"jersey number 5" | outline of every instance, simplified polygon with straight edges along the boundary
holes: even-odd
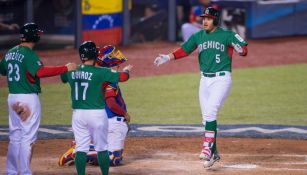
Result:
[[[87,82],[81,82],[80,84],[80,88],[83,87],[84,87],[83,90],[82,96],[82,100],[86,100],[86,94],[88,87],[89,86]],[[78,97],[79,91],[78,91],[79,89],[79,83],[77,82],[75,82],[75,100],[79,100],[79,95]]]
[[[220,58],[220,54],[216,54],[215,61],[216,59],[216,63],[220,63],[221,59]]]
[[[9,63],[8,66],[8,74],[7,78],[8,76],[8,81],[13,81],[13,78],[14,78],[15,81],[19,81],[20,80],[20,76],[19,71],[20,70],[18,64],[13,64]],[[15,71],[15,76],[13,77],[12,76],[14,69]]]

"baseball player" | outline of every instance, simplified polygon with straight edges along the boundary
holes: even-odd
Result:
[[[247,56],[247,42],[237,34],[231,31],[218,27],[220,15],[220,11],[212,7],[206,8],[201,16],[203,19],[203,30],[200,31],[194,34],[175,51],[167,55],[161,54],[155,59],[154,64],[158,66],[172,60],[176,60],[185,57],[190,54],[195,50],[198,49],[198,58],[200,67],[201,75],[199,91],[199,97],[202,116],[205,128],[203,142],[203,147],[200,156],[200,158],[204,160],[204,167],[206,168],[211,166],[220,159],[217,150],[216,142],[217,126],[217,114],[229,93],[232,82],[231,74],[232,68],[232,54],[234,50],[242,56]]]
[[[30,167],[30,162],[33,149],[33,145],[37,138],[37,132],[39,127],[41,116],[41,106],[38,93],[41,93],[40,78],[59,75],[68,71],[75,70],[78,66],[74,63],[70,63],[64,66],[52,67],[43,66],[39,56],[32,50],[35,45],[40,39],[40,36],[43,31],[39,29],[37,25],[33,23],[26,23],[20,30],[20,35],[21,43],[18,45],[10,49],[0,63],[0,71],[2,75],[7,76],[7,80],[9,92],[8,99],[9,125],[9,137],[10,141],[8,146],[7,159],[7,174],[10,175],[18,175],[16,174],[28,175],[32,174]]]
[[[108,117],[109,128],[108,131],[108,148],[110,160],[110,166],[119,166],[123,158],[123,151],[125,139],[127,135],[128,129],[128,124],[130,120],[130,116],[127,111],[126,106],[119,87],[118,83],[111,83],[107,82],[103,83],[102,90],[106,103],[105,109]],[[98,66],[110,68],[115,67],[119,68],[119,65],[127,60],[123,54],[119,51],[116,52],[114,46],[106,46],[99,49],[97,64]],[[61,156],[58,163],[60,166],[69,165],[73,165],[75,158],[75,145],[73,141],[72,146]],[[97,152],[95,151],[95,147],[92,143],[89,148],[89,152],[87,153],[87,157],[86,162],[93,165],[97,165]]]
[[[68,82],[71,88],[71,96],[73,112],[72,119],[72,127],[76,143],[76,153],[75,164],[78,175],[85,175],[86,160],[86,156],[89,151],[89,146],[92,141],[98,156],[98,163],[103,175],[107,175],[109,171],[109,155],[107,149],[108,120],[105,108],[105,103],[101,89],[104,82],[116,83],[126,81],[129,79],[129,72],[132,68],[132,66],[126,66],[123,70],[123,72],[113,71],[107,68],[95,67],[98,51],[94,42],[90,41],[85,41],[79,48],[79,52],[82,63],[76,71],[69,72],[61,75],[62,80],[64,83]]]
[[[123,154],[124,143],[128,132],[128,124],[130,121],[130,116],[127,111],[126,105],[122,96],[122,94],[118,83],[110,83],[108,82],[103,85],[103,91],[106,102],[106,110],[108,118],[109,123],[108,136],[108,148],[110,160],[110,166],[119,166],[123,158],[122,154]],[[127,60],[125,56],[119,51],[116,52],[114,46],[107,46],[100,49],[98,59],[98,65],[104,67],[117,67],[119,70],[119,65]]]

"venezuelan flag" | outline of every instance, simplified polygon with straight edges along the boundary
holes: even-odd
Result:
[[[98,45],[104,45],[109,44],[116,45],[121,43],[122,39],[123,14],[123,0],[82,0],[82,15],[83,13],[82,22],[82,40],[90,40],[94,41]]]

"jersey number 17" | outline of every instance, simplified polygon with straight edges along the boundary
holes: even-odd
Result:
[[[88,82],[81,82],[80,84],[77,82],[75,82],[75,100],[79,100],[79,89],[82,89],[83,87],[82,100],[86,100],[86,93],[89,85]]]

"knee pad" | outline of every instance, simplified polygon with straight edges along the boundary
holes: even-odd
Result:
[[[123,159],[122,154],[123,150],[119,150],[111,152],[109,151],[110,162],[110,166],[119,166],[121,162]]]

